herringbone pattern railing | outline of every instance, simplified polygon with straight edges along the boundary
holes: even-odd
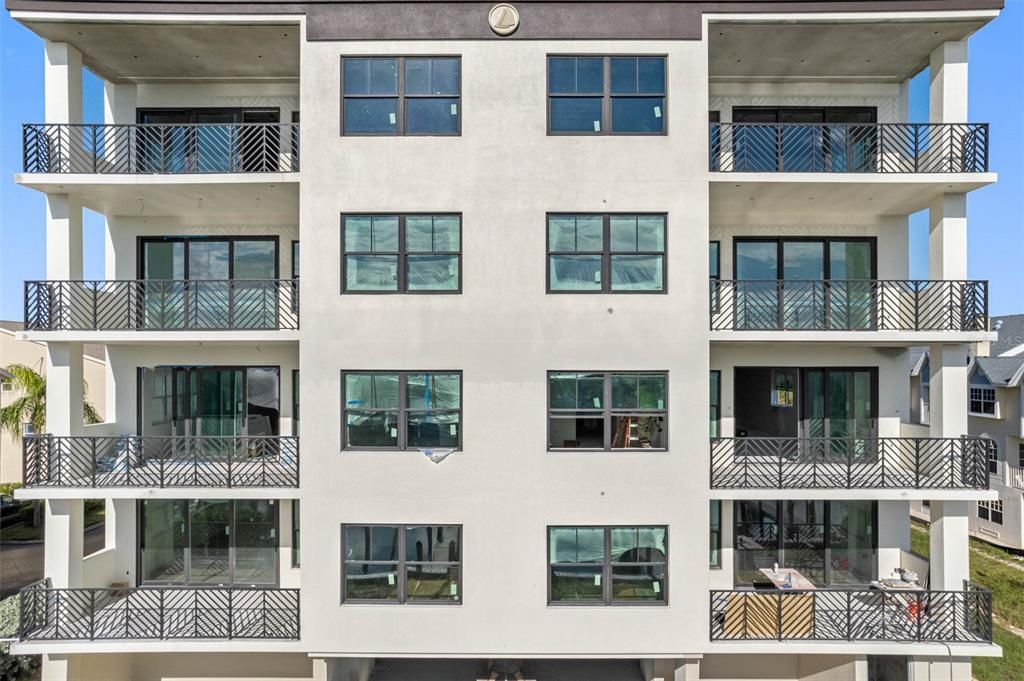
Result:
[[[989,489],[988,457],[995,444],[990,438],[964,436],[960,438],[799,438],[763,437],[718,438],[711,440],[711,487],[723,489]]]
[[[711,330],[910,331],[985,331],[988,325],[988,296],[987,281],[927,280],[726,280],[711,279],[710,284]]]
[[[836,123],[712,123],[710,131],[710,170],[717,172],[893,173],[973,173],[988,171],[988,124],[892,123],[888,124]]]
[[[299,483],[299,440],[297,436],[215,436],[147,437],[127,435],[114,437],[37,435],[25,437],[23,481],[28,487],[138,487],[157,488],[180,487],[297,487]]]
[[[983,588],[965,581],[963,591],[890,591],[855,589],[710,591],[711,628],[711,641],[761,641],[770,640],[859,641],[991,643],[992,639],[992,594]]]
[[[27,330],[46,331],[79,330],[296,330],[299,326],[299,280],[247,279],[224,280],[25,281],[25,324]]]
[[[35,173],[135,174],[259,173],[299,171],[299,126],[291,123],[240,123],[231,124],[24,124],[23,129],[23,159],[25,172]]]
[[[282,639],[295,640],[299,638],[299,590],[270,588],[94,588],[53,589],[48,578],[25,587],[21,592],[19,637],[24,641],[215,639]]]

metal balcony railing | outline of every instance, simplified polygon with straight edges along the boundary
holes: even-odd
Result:
[[[987,124],[896,123],[880,124],[846,123],[712,123],[710,129],[710,171],[718,172],[889,173],[975,173],[988,171],[989,128]]]
[[[233,330],[296,330],[299,326],[299,280],[252,279],[253,280],[129,280],[107,281],[25,281],[25,329],[37,331],[92,330],[112,331]]]
[[[271,588],[89,588],[53,589],[48,578],[21,589],[19,638],[23,641],[167,640],[172,639],[272,639],[297,640],[299,636],[299,590]]]
[[[716,438],[711,440],[711,487],[722,489],[989,489],[988,458],[996,443],[988,438],[963,436],[959,438],[799,438],[767,437]]]
[[[156,437],[129,435],[112,437],[35,435],[24,438],[23,483],[29,487],[114,487],[179,488],[297,487],[299,483],[299,440],[297,436],[206,436]]]
[[[710,637],[712,641],[868,641],[903,642],[992,643],[992,593],[965,580],[963,591],[893,591],[827,588],[812,590],[786,590],[710,591]]]
[[[192,174],[297,172],[299,168],[299,125],[295,123],[235,123],[231,124],[24,124],[23,129],[23,161],[25,173],[130,174]]]
[[[921,280],[729,280],[711,279],[710,284],[710,330],[763,331],[801,330],[806,331],[985,331],[988,327],[988,281]]]

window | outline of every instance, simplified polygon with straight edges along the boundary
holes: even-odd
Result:
[[[342,602],[414,603],[421,602],[458,604],[461,599],[461,526],[342,525],[343,585]]]
[[[710,370],[710,436],[712,439],[720,437],[720,425],[721,411],[720,407],[721,399],[721,372],[718,370]]]
[[[998,445],[997,441],[993,439],[990,446],[987,449],[988,470],[990,474],[995,475],[999,474],[999,464]]]
[[[720,242],[716,241],[711,241],[709,245],[709,270],[711,299],[710,304],[710,309],[712,314],[718,314],[720,306],[721,289],[720,274]]]
[[[712,500],[709,502],[710,508],[709,538],[710,539],[709,558],[709,566],[712,568],[721,568],[721,544],[722,540],[721,533],[721,500]]]
[[[592,450],[667,449],[667,372],[548,372],[549,425],[549,449],[583,449]]]
[[[291,261],[292,275],[294,279],[298,279],[300,274],[300,258],[299,241],[294,239],[291,243]]]
[[[461,78],[459,57],[348,57],[342,59],[343,135],[459,135],[461,130]]]
[[[348,215],[343,217],[343,292],[404,293],[459,293],[461,289],[461,217],[457,215]]]
[[[13,391],[13,380],[10,378],[4,378],[0,380],[0,392],[9,392]]]
[[[301,561],[300,528],[300,500],[292,499],[292,510],[292,567],[300,567]]]
[[[347,449],[389,449],[398,450],[435,447],[461,448],[461,408],[462,372],[343,372],[344,406],[343,447]]]
[[[646,527],[548,527],[549,604],[650,604],[661,605],[667,603],[667,528],[662,526]]]
[[[992,501],[977,501],[977,514],[980,519],[986,520],[999,525],[1003,524],[1003,500],[996,500]]]
[[[31,422],[23,422],[22,432],[23,436],[28,437],[26,436],[31,436],[36,434],[34,426]]]
[[[665,215],[633,214],[588,215],[553,214],[548,216],[548,292],[603,292],[607,293],[665,292]]]
[[[1024,443],[1020,443],[1018,446],[1018,464],[1020,468],[1024,469]]]
[[[296,436],[300,435],[300,378],[299,369],[292,370],[292,435]]]
[[[550,134],[622,134],[637,135],[665,133],[665,82],[666,58],[661,56],[549,56],[548,61],[548,130]]]
[[[988,415],[994,416],[997,415],[996,402],[996,392],[994,387],[971,386],[969,389],[969,410],[971,414]]]

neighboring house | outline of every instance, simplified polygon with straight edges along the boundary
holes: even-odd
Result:
[[[21,322],[0,320],[0,407],[5,407],[21,396],[3,368],[12,364],[23,364],[44,375],[46,367],[46,346],[43,342],[18,340],[15,333],[24,329]],[[84,344],[83,369],[87,386],[87,397],[102,418],[105,414],[106,392],[106,369],[105,353],[103,345]],[[0,435],[0,483],[21,482],[23,473],[22,438],[3,431]]]
[[[454,1],[5,0],[15,20],[45,40],[43,121],[23,121],[23,170],[14,179],[45,199],[47,274],[26,284],[26,338],[46,344],[56,407],[81,395],[80,344],[104,342],[109,364],[107,423],[92,428],[56,408],[49,439],[29,439],[33,475],[17,497],[46,500],[45,580],[24,591],[17,653],[42,654],[45,681],[237,680],[288,681],[655,681],[862,681],[970,679],[972,657],[998,655],[984,585],[969,584],[967,516],[988,491],[984,446],[967,432],[967,345],[990,340],[987,281],[967,280],[968,193],[995,182],[988,125],[968,117],[968,38],[999,15],[1000,0],[522,1],[509,4]],[[947,388],[924,441],[904,438],[907,350],[929,346],[931,384]],[[83,209],[104,215],[105,281],[84,280],[81,235]],[[83,499],[106,498],[105,550],[81,559]],[[928,500],[935,515],[930,563],[910,554],[910,501]],[[910,280],[908,225],[916,212],[929,212],[928,280]],[[103,81],[104,123],[82,125],[82,65]],[[927,67],[928,120],[910,122],[910,83]],[[915,590],[904,589],[900,569],[919,575]]]

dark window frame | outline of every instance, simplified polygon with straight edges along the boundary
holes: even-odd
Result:
[[[274,243],[274,273],[273,280],[280,280],[280,237],[276,235],[229,235],[219,236],[205,235],[199,236],[176,235],[172,236],[136,236],[136,261],[137,279],[145,280],[145,246],[149,243],[184,243],[183,260],[184,267],[183,274],[183,280],[190,281],[189,250],[191,243],[214,242],[228,242],[228,280],[234,280],[234,251],[236,242],[261,241],[269,241]]]
[[[640,453],[644,452],[665,453],[669,452],[669,396],[670,392],[669,371],[643,370],[614,370],[610,371],[588,370],[549,370],[546,374],[546,439],[548,452],[591,452]],[[652,375],[664,377],[665,386],[664,405],[663,409],[625,409],[612,407],[612,376],[621,374],[630,375]],[[556,374],[599,374],[603,376],[602,397],[602,407],[586,409],[551,408],[551,376]],[[572,448],[560,447],[551,447],[551,426],[553,413],[570,414],[592,413],[594,418],[601,418],[603,422],[603,448],[576,447]],[[658,448],[612,448],[612,426],[614,417],[623,415],[663,416],[662,429],[665,446]]]
[[[990,417],[998,417],[998,395],[995,386],[972,384],[969,383],[969,407],[968,412],[972,415],[980,415]],[[992,398],[988,399],[987,394],[990,390]],[[986,405],[991,405],[991,411],[988,411]],[[975,406],[981,407],[975,410]]]
[[[352,213],[341,213],[340,232],[341,240],[341,274],[340,291],[342,295],[460,295],[463,291],[463,217],[461,212],[449,211],[440,212]],[[398,219],[398,240],[397,251],[379,252],[354,251],[347,252],[345,242],[345,223],[347,218],[388,218],[393,217]],[[408,217],[417,218],[456,218],[458,222],[458,251],[408,252],[406,245],[406,221]],[[349,255],[355,256],[368,255],[394,256],[397,261],[397,271],[398,281],[394,290],[347,290],[347,259]],[[414,256],[425,255],[452,256],[456,258],[458,269],[457,274],[458,280],[456,289],[418,290],[409,290],[408,285],[408,259],[410,254]]]
[[[987,464],[989,475],[999,475],[999,446],[997,441],[993,439],[990,447],[987,448]]]
[[[463,602],[464,554],[464,526],[460,524],[388,523],[344,523],[340,525],[341,604],[428,605],[461,606]],[[406,529],[453,527],[458,528],[458,561],[409,561],[406,557]],[[458,572],[457,582],[458,598],[438,600],[412,598],[408,597],[406,568],[411,565],[445,565],[457,567]],[[347,568],[349,564],[362,565],[395,565],[397,594],[395,599],[373,599],[351,598],[346,596]],[[346,560],[345,532],[347,528],[395,528],[397,532],[397,555],[394,561],[356,560]]]
[[[136,124],[144,124],[145,114],[170,114],[175,113],[188,114],[191,122],[178,124],[161,124],[165,125],[191,125],[196,124],[195,118],[197,114],[210,113],[216,113],[220,114],[229,113],[237,115],[238,120],[233,123],[221,123],[212,125],[239,125],[245,122],[242,119],[246,113],[276,113],[278,119],[277,124],[281,124],[280,107],[270,106],[257,106],[253,107],[136,107]]]
[[[458,137],[462,135],[463,110],[463,74],[461,54],[412,54],[388,55],[368,54],[364,55],[351,54],[340,56],[340,72],[339,76],[341,104],[340,109],[340,135],[344,137]],[[407,59],[455,59],[458,63],[458,72],[457,81],[458,91],[456,95],[412,94],[405,93],[405,63]],[[345,59],[397,59],[397,90],[394,95],[377,93],[353,95],[345,93]],[[458,99],[456,129],[455,133],[436,132],[414,133],[406,132],[406,120],[407,99]],[[396,127],[394,133],[384,132],[349,132],[346,128],[346,99],[383,99],[388,98],[396,100]]]
[[[547,605],[551,607],[667,607],[669,603],[669,560],[670,548],[669,526],[656,524],[640,525],[620,525],[548,525],[546,529],[546,541]],[[603,533],[603,556],[601,564],[602,596],[601,601],[579,601],[553,600],[552,570],[557,565],[597,565],[593,563],[552,563],[551,544],[551,531],[561,529],[601,529]],[[665,541],[665,562],[612,562],[611,557],[611,532],[618,529],[634,530],[647,529],[658,529],[664,531]],[[661,581],[662,600],[632,600],[614,599],[612,591],[613,583],[612,575],[614,567],[621,566],[638,567],[663,565],[664,577]]]
[[[655,137],[668,135],[669,69],[669,53],[653,53],[647,54],[631,53],[546,53],[545,58],[546,124],[546,135],[551,136],[626,136]],[[665,81],[662,93],[623,93],[611,94],[611,58],[659,58],[663,60]],[[603,62],[603,87],[601,93],[551,93],[550,63],[552,58],[601,58]],[[663,125],[661,132],[613,132],[612,103],[614,98],[650,98],[659,96],[663,99],[662,114]],[[553,98],[602,98],[601,131],[552,131],[551,103]]]
[[[722,561],[722,556],[723,504],[721,499],[711,499],[709,502],[709,569],[721,570],[723,566]],[[711,509],[716,507],[718,508],[718,517],[717,524],[712,520]]]
[[[712,398],[712,404],[709,405],[709,419],[710,423],[714,423],[715,433],[713,439],[722,438],[721,429],[722,391],[722,371],[717,369],[711,369],[709,372],[709,381],[711,375],[717,376],[716,389],[714,396]]]
[[[300,504],[301,499],[291,499],[291,566],[298,569],[301,565],[300,526],[301,517]]]
[[[355,451],[359,452],[368,451],[399,452],[417,451],[422,448],[408,446],[408,414],[413,413],[458,413],[458,444],[454,451],[463,451],[464,419],[464,379],[462,370],[390,370],[386,369],[376,370],[357,369],[341,371],[341,448],[343,452]],[[459,378],[459,395],[460,401],[458,409],[411,409],[406,406],[407,398],[407,377],[411,374],[457,374]],[[399,378],[398,407],[394,409],[375,408],[371,409],[348,409],[346,394],[346,376],[361,374],[397,374]],[[393,447],[350,445],[347,432],[347,416],[350,411],[359,412],[396,412],[397,433],[397,445]],[[435,446],[439,449],[448,447]]]
[[[664,212],[615,212],[603,213],[581,212],[550,212],[545,214],[545,248],[546,256],[545,281],[547,294],[558,295],[566,294],[575,295],[656,295],[668,293],[668,214]],[[611,251],[611,221],[612,217],[660,217],[663,221],[663,251]],[[661,289],[637,290],[612,290],[611,264],[612,257],[617,255],[636,256],[660,256],[662,260],[662,285]],[[598,217],[602,218],[602,251],[551,251],[551,218],[563,218]],[[601,257],[601,290],[552,289],[552,256],[588,256]]]
[[[987,501],[977,501],[977,518],[1003,526],[1004,518],[1004,511],[1002,499]]]
[[[776,243],[776,271],[780,280],[785,280],[783,243],[787,242],[802,243],[823,243],[823,281],[831,281],[831,266],[830,249],[833,242],[848,242],[869,243],[871,250],[871,281],[877,280],[878,238],[873,236],[851,236],[847,237],[837,236],[822,237],[812,236],[803,236],[755,237],[737,236],[732,239],[732,279],[739,282],[737,271],[737,248],[739,243]]]

